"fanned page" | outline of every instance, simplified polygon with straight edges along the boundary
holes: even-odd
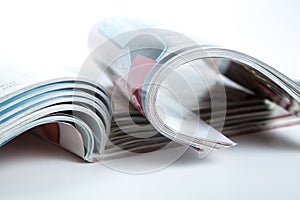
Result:
[[[82,157],[88,161],[93,161],[97,155],[101,153],[105,147],[106,139],[110,131],[111,116],[110,99],[106,90],[94,83],[86,79],[78,78],[75,74],[59,69],[39,70],[31,68],[21,67],[10,67],[11,70],[3,70],[8,68],[5,64],[1,66],[3,80],[1,80],[1,105],[0,110],[1,116],[0,143],[2,145],[26,131],[33,128],[38,127],[36,133],[47,138],[53,142]]]
[[[69,77],[70,78],[76,78],[77,75],[75,73],[59,68],[52,67],[50,68],[38,68],[27,66],[28,67],[22,66],[12,65],[1,63],[0,66],[1,73],[0,88],[1,99],[9,94],[13,94],[19,90],[25,88],[29,87],[35,84],[50,80],[52,80]]]
[[[244,133],[248,133],[292,125],[300,123],[297,113],[300,109],[299,87],[290,79],[266,64],[252,57],[236,51],[213,45],[208,42],[194,40],[180,33],[169,30],[146,26],[131,20],[115,18],[105,22],[101,22],[95,25],[90,34],[89,41],[91,52],[90,58],[95,61],[98,67],[106,73],[112,82],[135,108],[140,116],[144,116],[156,130],[167,138],[200,151],[226,148],[236,145],[228,136]],[[128,114],[119,115],[128,117]],[[131,130],[129,125],[127,131]]]

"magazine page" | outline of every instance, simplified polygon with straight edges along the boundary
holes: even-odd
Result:
[[[11,67],[10,70],[2,70],[1,89],[1,102],[0,110],[1,114],[0,121],[0,144],[3,145],[19,135],[32,128],[38,127],[42,135],[72,152],[83,157],[86,160],[90,161],[97,160],[97,155],[101,154],[105,147],[106,141],[110,132],[111,116],[111,112],[110,99],[105,89],[95,83],[83,78],[78,78],[76,74],[59,69],[50,69],[45,71],[38,69],[22,67]],[[51,124],[58,123],[58,128],[53,129]],[[44,135],[42,130],[48,130],[50,133]],[[79,145],[77,148],[73,142]],[[85,149],[83,154],[81,149]],[[66,131],[69,127],[70,131]],[[77,134],[80,133],[80,138]],[[68,126],[63,124],[70,124]]]
[[[90,32],[89,45],[91,49],[91,57],[104,74],[108,75],[114,84],[134,106],[151,124],[155,129],[166,137],[182,144],[187,145],[199,150],[207,150],[223,148],[234,146],[234,142],[224,135],[231,135],[291,125],[299,123],[299,118],[295,116],[299,111],[299,88],[295,83],[271,67],[260,61],[242,53],[221,47],[216,46],[206,42],[193,40],[178,32],[157,28],[147,27],[133,21],[116,18],[106,22],[98,23]],[[244,97],[242,100],[235,97]]]

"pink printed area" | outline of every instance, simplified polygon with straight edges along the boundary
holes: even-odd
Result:
[[[133,61],[128,76],[128,85],[130,97],[130,99],[132,103],[138,110],[144,114],[142,106],[142,87],[148,74],[151,69],[156,63],[156,61],[148,58],[144,56],[138,55]]]

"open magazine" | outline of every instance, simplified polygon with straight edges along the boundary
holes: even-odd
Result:
[[[260,61],[242,53],[207,43],[195,41],[184,35],[173,31],[156,28],[150,28],[143,25],[120,19],[115,19],[96,25],[91,31],[89,42],[91,53],[84,65],[75,73],[59,69],[50,69],[46,71],[31,70],[26,68],[1,65],[0,96],[0,144],[3,145],[19,135],[31,129],[35,134],[46,138],[90,162],[133,154],[149,152],[167,148],[186,146],[199,151],[207,151],[235,146],[235,142],[229,138],[233,135],[271,129],[300,123],[298,115],[300,98],[298,85],[275,69]]]

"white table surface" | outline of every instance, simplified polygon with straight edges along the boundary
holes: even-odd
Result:
[[[232,139],[238,143],[236,147],[212,153],[204,159],[198,159],[194,152],[189,151],[168,167],[154,172],[137,175],[120,172],[99,163],[87,164],[75,156],[33,135],[24,135],[14,140],[0,149],[0,199],[150,199],[300,199],[299,181],[300,177],[300,125],[266,132],[233,137]],[[144,18],[159,22],[195,35],[249,54],[260,59],[295,79],[300,79],[299,61],[300,43],[300,5],[298,1],[218,1],[183,1],[179,3],[163,1],[83,1],[79,2],[67,1],[51,1],[47,2],[33,1],[9,1],[0,3],[0,58],[2,62],[27,66],[30,65],[40,67],[63,66],[67,68],[81,65],[88,54],[86,45],[88,31],[97,20],[116,15],[123,15],[135,18]]]

